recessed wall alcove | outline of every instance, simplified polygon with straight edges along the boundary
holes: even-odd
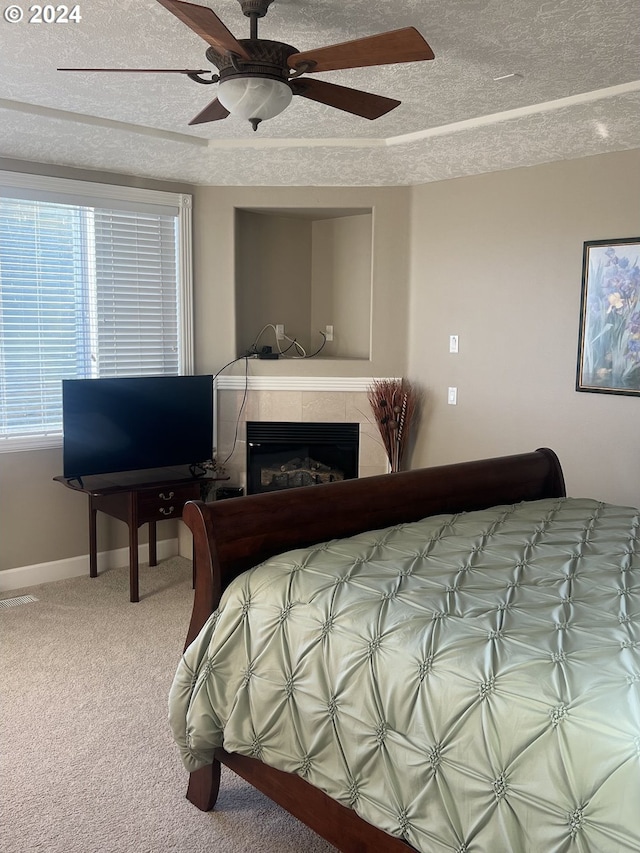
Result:
[[[322,345],[327,326],[333,326],[333,340],[326,343],[316,357],[326,358],[370,360],[371,356],[372,259],[373,251],[373,212],[372,208],[273,209],[235,208],[235,256],[236,340],[238,357],[250,350],[266,325],[283,325],[287,338],[296,340],[308,355],[315,354]],[[285,351],[292,343],[286,339],[276,341],[273,329],[267,328],[260,337],[257,347],[268,346]],[[289,349],[288,356],[301,354],[294,349]]]

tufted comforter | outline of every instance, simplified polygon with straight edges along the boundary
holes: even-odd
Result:
[[[170,723],[187,770],[211,763],[215,746],[256,757],[275,767],[298,774],[374,824],[427,853],[615,853],[640,850],[640,519],[638,510],[581,499],[551,499],[450,516],[439,516],[283,554],[242,575],[226,591],[220,606],[186,652],[176,674],[170,697]]]

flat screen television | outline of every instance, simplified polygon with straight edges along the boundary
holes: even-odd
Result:
[[[211,458],[213,441],[213,375],[197,375],[193,376],[156,376],[62,380],[63,415],[63,472],[66,479],[77,479],[91,475],[187,465],[200,465]]]

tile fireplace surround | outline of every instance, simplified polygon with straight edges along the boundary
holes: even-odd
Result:
[[[240,485],[246,489],[246,421],[336,422],[360,423],[359,477],[364,477],[388,472],[387,458],[380,440],[366,392],[374,379],[369,378],[337,377],[249,377],[246,401],[238,423],[238,417],[244,396],[245,376],[218,377],[215,384],[216,414],[216,456],[230,477],[229,485]],[[232,452],[237,427],[236,447]]]

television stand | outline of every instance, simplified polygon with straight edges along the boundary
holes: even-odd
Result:
[[[138,528],[146,522],[149,526],[149,566],[157,566],[157,544],[156,525],[158,521],[181,518],[184,505],[187,501],[200,499],[202,495],[202,484],[219,478],[195,475],[186,467],[175,467],[78,478],[71,479],[60,476],[52,478],[67,487],[88,496],[89,518],[89,577],[97,577],[97,511],[128,523],[129,534],[130,602],[139,602]]]

